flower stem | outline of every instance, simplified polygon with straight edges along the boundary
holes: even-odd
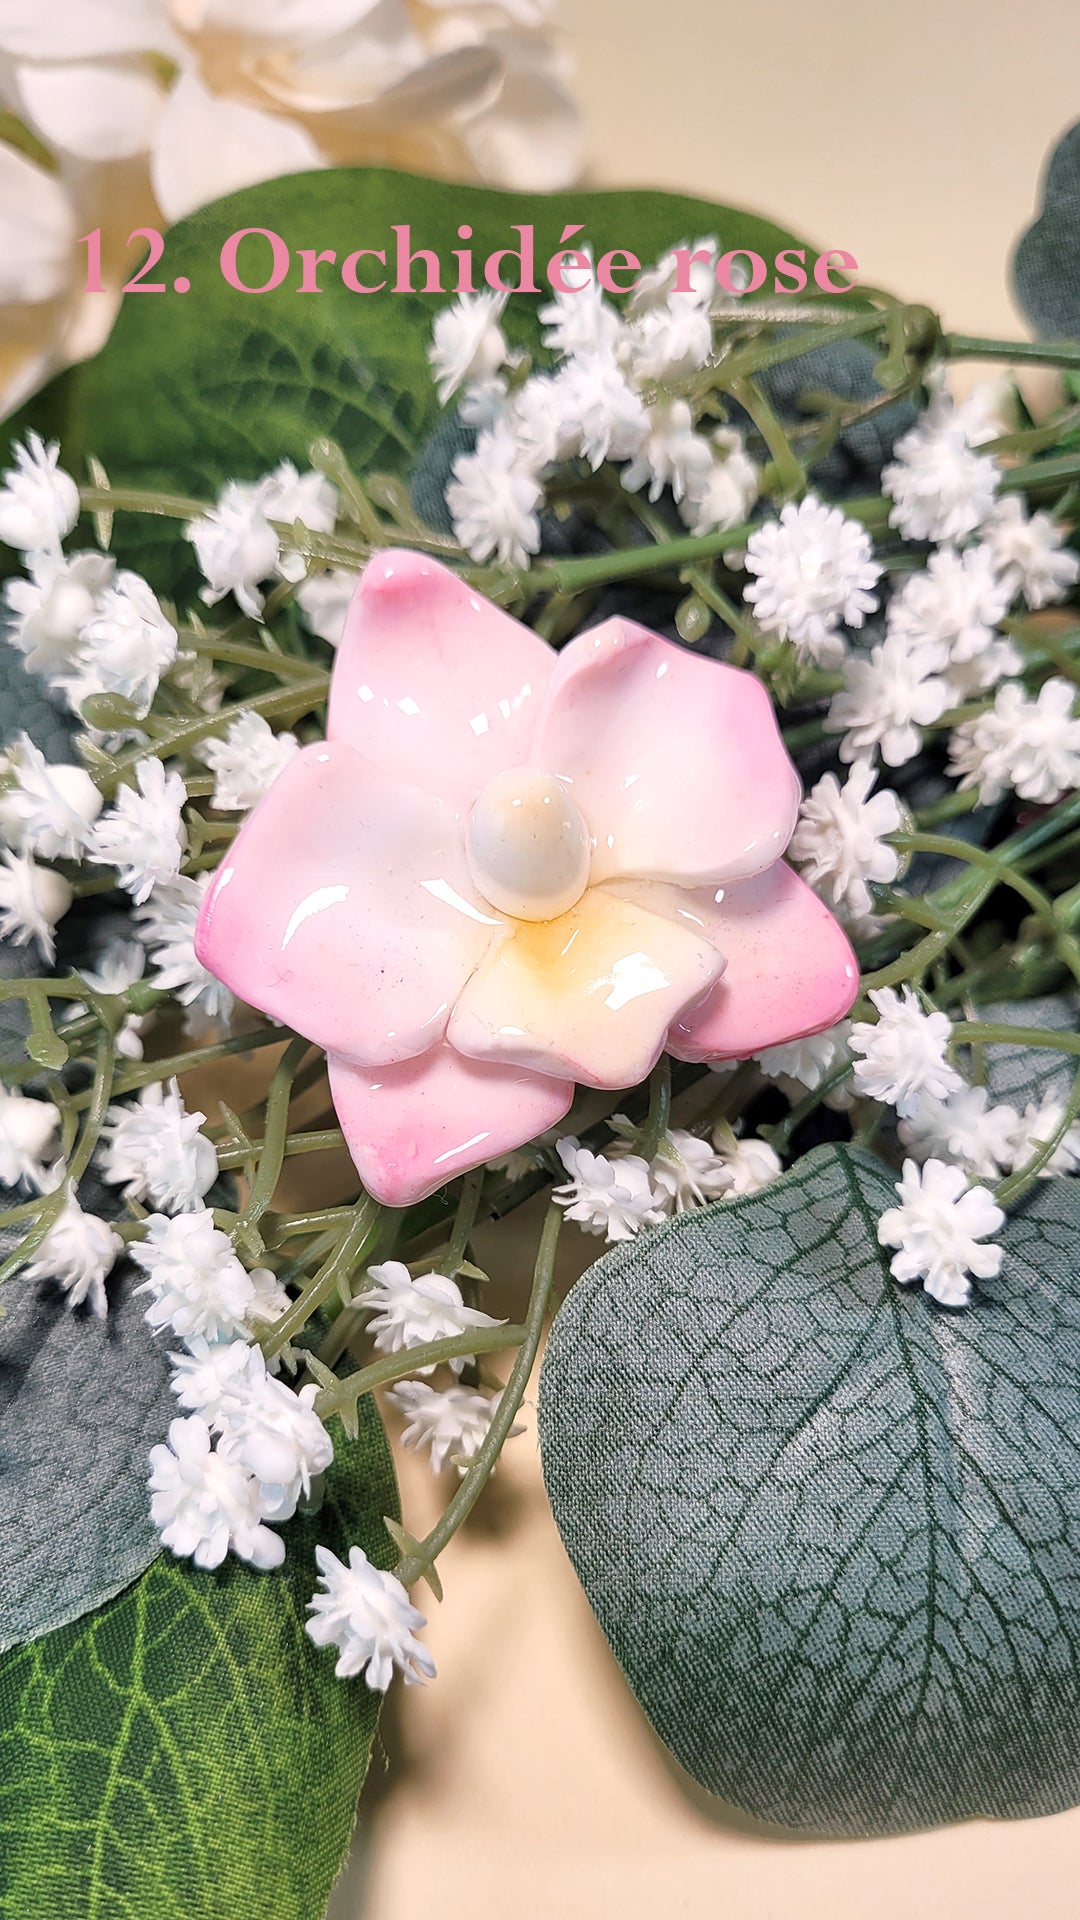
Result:
[[[419,1370],[482,1352],[495,1352],[520,1346],[526,1336],[526,1327],[514,1324],[501,1324],[495,1328],[476,1328],[435,1341],[425,1343],[389,1354],[352,1374],[336,1386],[324,1388],[314,1402],[315,1410],[324,1421],[352,1406],[363,1396],[381,1387],[415,1375]]]
[[[381,1227],[382,1208],[366,1194],[355,1208],[349,1225],[329,1257],[297,1299],[261,1336],[259,1343],[268,1360],[281,1351],[303,1328],[317,1310],[333,1295],[341,1280],[357,1266],[376,1240]]]

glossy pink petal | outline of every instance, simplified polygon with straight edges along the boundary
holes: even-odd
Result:
[[[576,638],[560,653],[537,729],[531,761],[565,782],[583,813],[594,842],[592,881],[634,874],[691,885],[746,877],[773,865],[784,850],[794,828],[800,791],[798,776],[782,742],[766,689],[753,675],[695,655],[620,617]]]
[[[727,958],[724,974],[705,999],[674,1023],[667,1039],[668,1050],[678,1058],[694,1061],[748,1057],[758,1051],[829,1028],[849,1011],[858,991],[858,966],[846,935],[826,906],[790,868],[780,861],[768,872],[722,889],[719,903],[711,890],[635,888],[633,896],[710,939]]]
[[[436,793],[453,808],[467,810],[488,778],[526,760],[539,706],[557,656],[547,644],[432,558],[402,549],[376,554],[364,571],[348,613],[332,676],[328,737],[348,744],[389,774]]]
[[[444,1044],[409,1062],[368,1072],[333,1057],[328,1061],[331,1095],[355,1165],[368,1192],[385,1205],[400,1207],[415,1203],[454,1177],[489,1159],[518,1148],[564,1117],[573,1099],[573,1084],[513,1067],[464,1059]]]
[[[442,1037],[451,1007],[502,923],[476,896],[465,866],[459,821],[436,797],[388,778],[345,746],[327,743],[308,747],[295,757],[252,813],[219,868],[199,918],[195,948],[204,965],[240,997],[319,1044],[365,1064],[403,1060],[426,1050]]]

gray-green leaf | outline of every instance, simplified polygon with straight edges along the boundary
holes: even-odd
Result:
[[[881,1164],[853,1148],[822,1147],[760,1195],[686,1216],[599,1259],[573,1291],[557,1319],[541,1376],[540,1430],[547,1487],[564,1541],[602,1626],[643,1708],[684,1767],[706,1788],[773,1822],[834,1833],[886,1833],[982,1814],[1010,1818],[1057,1811],[1080,1798],[1080,1184],[1066,1178],[1044,1182],[1002,1232],[1007,1252],[1000,1278],[980,1284],[974,1306],[956,1315],[892,1281],[874,1229],[894,1190]]]

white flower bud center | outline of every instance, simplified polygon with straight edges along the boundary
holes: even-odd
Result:
[[[583,816],[566,790],[555,777],[532,769],[512,769],[494,777],[481,792],[470,813],[466,834],[466,851],[472,878],[485,899],[501,912],[528,921],[545,921],[562,914],[575,904],[587,887],[591,844]]]

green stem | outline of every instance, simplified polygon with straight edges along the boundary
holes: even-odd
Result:
[[[298,1298],[262,1335],[259,1343],[268,1360],[283,1350],[304,1327],[318,1308],[334,1294],[341,1280],[358,1265],[377,1237],[381,1225],[382,1208],[366,1195],[355,1209],[350,1224],[330,1256]]]
[[[669,1055],[663,1054],[654,1069],[650,1078],[649,1106],[638,1149],[642,1158],[648,1162],[652,1161],[668,1131],[670,1121],[671,1099],[671,1065]]]
[[[976,359],[986,361],[1005,361],[1016,365],[1027,364],[1080,369],[1080,346],[1075,342],[1063,342],[1001,340],[955,333],[945,333],[942,343],[944,354],[951,359]]]
[[[306,679],[252,697],[186,723],[154,743],[154,750],[161,759],[186,752],[203,740],[224,732],[238,718],[249,713],[257,713],[268,719],[297,719],[321,704],[326,696],[328,677],[323,671],[311,669]],[[138,746],[113,759],[97,781],[104,795],[109,797],[145,756],[146,749]]]
[[[291,1102],[294,1077],[310,1044],[306,1039],[298,1037],[290,1042],[275,1069],[267,1097],[264,1129],[256,1176],[252,1184],[248,1201],[237,1223],[234,1239],[256,1225],[269,1206],[280,1176],[285,1153],[289,1107]]]
[[[495,1352],[520,1346],[526,1336],[526,1327],[514,1324],[502,1324],[495,1328],[478,1328],[389,1354],[354,1373],[333,1387],[323,1388],[314,1402],[315,1410],[324,1421],[355,1405],[360,1398],[378,1388],[415,1375],[421,1370],[483,1352]]]
[[[466,1175],[454,1220],[445,1261],[439,1270],[452,1279],[458,1272],[466,1255],[466,1251],[477,1217],[485,1174],[485,1167],[481,1166]]]

